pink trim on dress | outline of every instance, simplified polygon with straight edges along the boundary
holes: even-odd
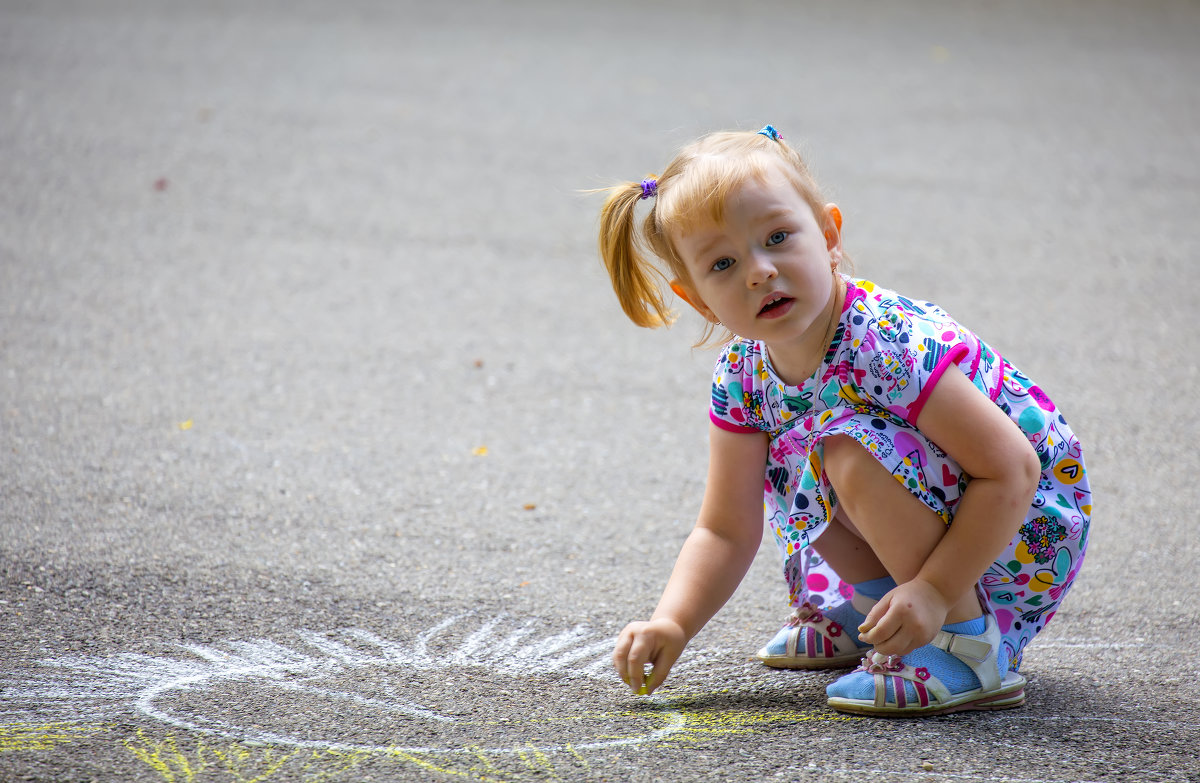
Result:
[[[709,413],[710,421],[719,428],[727,431],[742,434],[750,434],[760,432],[759,428],[742,426],[731,423],[718,418],[714,411],[710,410]]]
[[[905,419],[914,425],[928,399],[940,378],[951,365],[955,365],[970,352],[968,346],[960,343],[950,348],[938,363],[930,376],[926,385],[922,390],[916,401],[909,408]]]

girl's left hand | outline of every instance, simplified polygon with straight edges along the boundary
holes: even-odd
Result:
[[[867,615],[863,624],[859,626],[861,641],[873,646],[876,651],[884,655],[902,656],[931,641],[945,622],[950,605],[934,586],[918,578],[899,585],[882,597]]]

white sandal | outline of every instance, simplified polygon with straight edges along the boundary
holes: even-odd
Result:
[[[944,684],[924,667],[915,668],[894,657],[886,657],[876,652],[864,658],[858,670],[874,674],[874,700],[829,697],[828,705],[841,712],[881,716],[931,716],[966,710],[996,710],[1018,707],[1024,703],[1025,678],[1009,670],[1001,680],[997,667],[997,658],[1001,637],[995,618],[987,613],[985,633],[978,635],[954,634],[941,630],[930,644],[952,654],[972,669],[981,684],[979,688],[952,694]],[[911,683],[916,696],[915,702],[910,703],[905,686],[906,682]],[[888,680],[892,683],[892,701],[888,700]]]
[[[780,631],[787,633],[783,652],[770,652],[771,642],[759,650],[756,657],[766,665],[775,668],[800,669],[818,669],[845,668],[858,664],[869,649],[869,645],[858,645],[842,626],[829,618],[816,606],[806,602],[794,610]],[[857,594],[850,599],[854,608],[864,615],[875,605],[875,600]],[[812,633],[804,633],[805,628],[810,629]],[[780,638],[778,632],[772,642]],[[805,640],[801,649],[801,636]]]

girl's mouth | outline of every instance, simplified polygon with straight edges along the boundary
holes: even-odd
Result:
[[[758,317],[773,318],[782,315],[789,309],[794,300],[793,298],[777,294],[769,297],[761,307],[758,313]]]

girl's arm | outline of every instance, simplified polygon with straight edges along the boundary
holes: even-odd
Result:
[[[1040,461],[1023,432],[955,366],[948,369],[935,387],[916,422],[916,427],[957,462],[970,478],[950,526],[913,580],[897,587],[870,611],[863,626],[870,629],[860,637],[883,654],[902,655],[930,641],[945,621],[948,610],[968,592],[1012,540],[1028,513],[1041,473]]]
[[[648,694],[660,685],[688,642],[728,600],[748,570],[761,541],[763,526],[763,485],[768,443],[765,433],[732,433],[710,424],[710,459],[704,499],[695,527],[686,539],[656,610],[649,621],[630,623],[619,635],[613,658],[618,674],[635,692],[644,685]],[[643,684],[643,671],[646,663],[653,664],[653,675]]]

